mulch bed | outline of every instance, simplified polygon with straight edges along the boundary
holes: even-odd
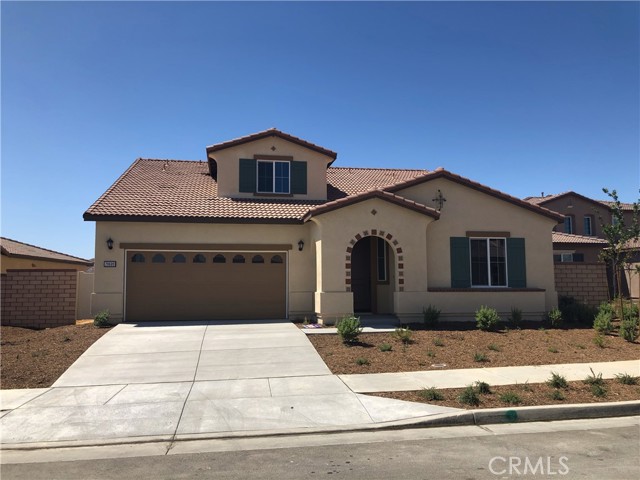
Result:
[[[490,386],[491,394],[479,394],[480,402],[479,406],[472,406],[461,402],[458,398],[462,393],[464,389],[460,388],[454,389],[438,389],[437,391],[443,396],[443,400],[429,400],[425,398],[423,391],[391,392],[372,393],[371,395],[408,401],[425,403],[449,407],[469,409],[484,408],[503,408],[519,406],[555,405],[579,403],[613,402],[618,401],[636,400],[640,399],[640,385],[625,385],[615,380],[604,380],[605,395],[600,397],[593,394],[590,386],[581,381],[568,382],[568,389],[558,389],[564,399],[560,400],[552,398],[555,389],[545,384],[526,384],[503,386]],[[506,393],[512,393],[517,395],[521,402],[517,404],[511,404],[504,401],[499,397]]]
[[[640,344],[627,342],[616,335],[604,336],[604,348],[594,344],[595,330],[586,328],[562,329],[544,329],[528,328],[487,332],[461,326],[451,326],[433,330],[413,330],[411,342],[406,345],[396,338],[393,332],[360,334],[357,344],[344,345],[336,334],[310,334],[308,338],[334,374],[352,374],[491,367],[595,362],[640,359]],[[391,345],[391,351],[382,352],[379,347],[384,344]],[[476,357],[484,357],[484,361],[476,361]]]
[[[66,369],[93,343],[110,330],[109,328],[97,328],[90,324],[70,325],[39,330],[18,327],[0,326],[0,389],[41,388],[51,386]]]

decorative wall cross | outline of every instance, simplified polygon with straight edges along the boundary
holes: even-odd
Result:
[[[431,200],[436,203],[436,208],[438,211],[442,210],[444,203],[446,200],[443,195],[440,189],[437,190],[437,195]]]

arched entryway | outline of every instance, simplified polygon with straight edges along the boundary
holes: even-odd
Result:
[[[351,290],[353,294],[354,308],[355,313],[389,314],[394,313],[393,295],[396,283],[396,266],[394,249],[385,238],[378,236],[366,236],[361,238],[353,245],[351,253]]]

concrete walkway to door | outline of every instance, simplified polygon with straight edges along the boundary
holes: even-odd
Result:
[[[337,376],[333,376],[302,331],[288,321],[229,322],[198,322],[125,324],[118,325],[89,348],[50,388],[17,391],[12,395],[3,395],[1,426],[3,444],[58,442],[100,443],[105,441],[155,438],[169,440],[229,432],[289,431],[307,428],[360,426],[450,412],[454,409],[356,394]]]

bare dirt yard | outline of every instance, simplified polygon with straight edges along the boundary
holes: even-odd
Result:
[[[334,374],[353,374],[470,368],[596,362],[640,359],[640,343],[629,343],[616,335],[597,336],[595,330],[588,328],[551,329],[527,328],[489,332],[477,330],[471,326],[443,326],[436,330],[417,330],[412,332],[411,341],[405,345],[392,333],[369,333],[359,335],[357,344],[344,345],[339,336],[330,334],[310,334],[308,338]]]
[[[90,346],[111,329],[94,327],[92,323],[72,325],[39,330],[18,327],[0,326],[0,389],[39,388],[51,386],[64,371]]]

